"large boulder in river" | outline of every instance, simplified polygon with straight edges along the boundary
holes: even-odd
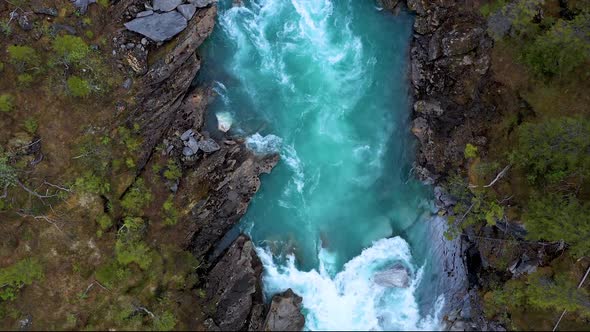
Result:
[[[373,280],[378,285],[386,287],[405,288],[409,287],[410,279],[409,272],[406,267],[401,264],[396,264],[386,270],[379,272],[375,273]]]
[[[266,331],[301,331],[303,328],[305,323],[305,319],[300,309],[302,298],[296,294],[290,289],[273,297],[263,330]]]
[[[187,26],[187,20],[182,14],[176,11],[170,11],[172,12],[161,13],[155,13],[151,15],[137,18],[129,22],[125,23],[125,27],[129,30],[145,36],[157,42],[162,42],[172,38],[184,30]]]

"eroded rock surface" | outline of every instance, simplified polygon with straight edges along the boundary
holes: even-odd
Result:
[[[249,324],[248,319],[255,304],[262,304],[262,294],[260,282],[260,276],[262,272],[262,265],[254,250],[254,246],[247,236],[242,235],[236,239],[226,253],[209,273],[206,286],[207,302],[214,305],[214,309],[210,314],[215,326],[222,330],[245,330]]]
[[[263,331],[302,331],[306,320],[301,312],[302,298],[296,294],[289,288],[287,291],[273,296],[268,314],[265,321]]]

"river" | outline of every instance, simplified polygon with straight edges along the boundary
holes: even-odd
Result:
[[[217,121],[231,128],[229,134],[248,137],[247,144],[258,153],[280,152],[281,160],[271,174],[262,178],[262,185],[240,226],[253,239],[265,268],[263,280],[266,297],[290,288],[303,297],[303,310],[308,330],[407,330],[439,328],[439,313],[444,298],[435,292],[436,274],[429,256],[427,224],[432,213],[431,189],[416,181],[410,172],[414,154],[414,142],[408,129],[410,110],[408,71],[408,51],[414,18],[406,12],[395,15],[382,10],[371,0],[245,0],[243,6],[233,6],[232,1],[220,1],[216,29],[201,50],[204,64],[197,80],[212,85],[219,96],[209,108],[209,127],[217,127]],[[411,281],[407,288],[389,288],[375,283],[374,274],[399,263],[410,271]]]

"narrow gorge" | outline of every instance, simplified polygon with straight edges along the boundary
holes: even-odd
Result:
[[[239,227],[251,236],[264,266],[263,279],[264,291],[268,298],[289,288],[302,297],[302,309],[305,314],[306,328],[312,330],[364,330],[435,329],[440,327],[440,310],[445,299],[438,291],[435,280],[441,277],[439,266],[434,264],[428,236],[428,223],[434,209],[429,188],[416,181],[413,174],[414,142],[409,131],[410,121],[409,49],[413,18],[406,10],[395,15],[370,1],[248,1],[241,5],[220,1],[216,28],[201,50],[204,65],[198,76],[199,85],[211,85],[218,96],[208,109],[208,125],[211,132],[221,129],[232,135],[247,137],[246,145],[258,155],[279,153],[280,160],[272,173],[262,178],[262,184]],[[409,275],[409,281],[396,285],[388,284],[387,274],[396,266]],[[379,274],[387,280],[380,282]]]

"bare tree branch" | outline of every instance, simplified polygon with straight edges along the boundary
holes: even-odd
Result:
[[[498,173],[494,180],[489,184],[485,186],[484,187],[484,188],[488,188],[492,186],[499,180],[504,176],[511,167],[511,165],[507,165],[500,173]]]
[[[32,218],[36,220],[44,220],[48,223],[54,226],[60,233],[64,234],[63,230],[57,225],[57,221],[47,216],[40,215],[40,216],[33,215],[28,213],[23,210],[22,210],[15,212],[22,217],[27,217]]]
[[[56,188],[60,190],[68,192],[72,192],[73,191],[69,188],[66,188],[61,186],[50,183],[48,181],[44,181],[44,185],[45,184],[52,187]]]
[[[43,195],[39,194],[32,190],[28,188],[18,179],[16,179],[16,183],[22,188],[30,194],[36,197],[41,199],[46,198],[56,197],[57,196],[56,194],[50,195]]]

